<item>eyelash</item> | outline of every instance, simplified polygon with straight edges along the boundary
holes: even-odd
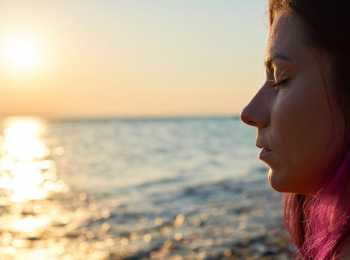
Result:
[[[272,83],[271,84],[271,85],[273,88],[280,89],[282,85],[284,85],[291,79],[285,78],[287,79],[284,79],[278,82],[276,82],[273,80],[267,80]]]
[[[272,83],[272,87],[277,88],[277,87],[280,88],[281,86],[286,84],[287,82],[288,84],[289,79],[287,78],[285,79],[284,79],[280,81],[275,83],[275,82]]]

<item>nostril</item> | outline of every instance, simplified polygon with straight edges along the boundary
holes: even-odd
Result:
[[[251,118],[247,116],[247,114],[243,111],[241,114],[240,118],[242,119],[240,120],[249,125],[253,125],[254,127],[255,123],[252,119],[251,121]]]
[[[243,120],[242,121],[246,124],[252,126],[257,126],[256,122],[252,120],[247,118],[248,117],[243,117]]]
[[[250,121],[247,122],[247,124],[254,126],[256,125],[255,122],[250,120]]]
[[[257,124],[253,121],[249,120],[245,122],[247,124],[251,126],[257,126]]]

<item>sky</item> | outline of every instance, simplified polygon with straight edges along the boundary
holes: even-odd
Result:
[[[80,0],[0,0],[0,116],[29,115],[48,117],[107,117],[221,115],[238,115],[261,86],[264,75],[263,62],[267,29],[266,1],[256,0],[245,1],[239,0]]]

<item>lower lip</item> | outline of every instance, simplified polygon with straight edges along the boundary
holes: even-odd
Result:
[[[264,148],[260,153],[259,156],[260,159],[265,159],[269,157],[272,153],[272,151],[270,150],[268,150]]]

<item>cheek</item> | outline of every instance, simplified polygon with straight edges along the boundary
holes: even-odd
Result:
[[[300,83],[281,90],[276,97],[271,116],[271,141],[275,149],[275,167],[271,167],[269,174],[269,180],[273,188],[279,190],[287,190],[291,192],[296,192],[299,190],[311,190],[321,181],[322,173],[322,168],[326,167],[327,153],[332,134],[331,121],[327,100],[319,87],[310,86]]]

